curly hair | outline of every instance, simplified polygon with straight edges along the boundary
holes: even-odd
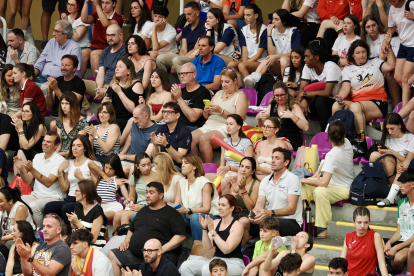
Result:
[[[324,64],[325,63],[332,60],[332,52],[327,43],[325,39],[321,38],[316,38],[316,39],[310,42],[306,49],[310,51],[313,56],[317,56],[319,57],[319,61]]]
[[[370,47],[365,41],[359,39],[352,42],[352,43],[349,48],[347,54],[347,58],[348,62],[352,64],[356,64],[353,56],[354,52],[357,47],[364,47],[367,52],[367,61],[371,54]]]
[[[139,0],[133,0],[131,3],[131,7],[134,2],[137,2],[141,10],[141,13],[137,22],[136,18],[132,17],[132,13],[130,11],[129,22],[131,25],[130,30],[130,34],[134,34],[135,30],[135,26],[138,25],[137,30],[137,32],[140,32],[146,21],[152,21],[151,11],[150,11],[148,6],[144,0],[142,6]]]

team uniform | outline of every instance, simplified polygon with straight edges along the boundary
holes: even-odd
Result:
[[[224,22],[223,32],[222,36],[218,42],[218,33],[214,31],[214,38],[216,46],[219,42],[225,43],[226,45],[220,52],[219,54],[233,58],[235,60],[240,60],[241,58],[241,50],[240,46],[239,39],[237,32],[231,24],[225,23]]]
[[[414,35],[413,37],[414,29],[414,21],[406,18],[404,15],[405,9],[405,4],[400,8],[396,8],[392,5],[390,8],[388,23],[389,28],[396,26],[399,32],[400,44],[399,50],[397,55],[397,59],[405,59],[410,62],[414,62]],[[414,2],[410,2],[409,6],[412,13],[414,10]]]
[[[254,56],[257,52],[259,48],[264,48],[264,51],[262,55],[257,61],[260,62],[264,60],[267,56],[268,55],[267,50],[267,27],[263,24],[261,27],[260,31],[255,34],[252,33],[250,29],[250,24],[243,27],[240,32],[240,46],[243,47],[247,47],[248,55],[249,59]],[[258,34],[259,38],[258,43],[256,39],[256,38]]]

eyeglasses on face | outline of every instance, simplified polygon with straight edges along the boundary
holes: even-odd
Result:
[[[144,249],[146,248],[142,249],[143,254],[148,253],[148,254],[152,254],[152,253],[157,251],[160,249]]]
[[[164,110],[163,109],[162,114],[166,114],[170,115],[176,112],[172,110]]]
[[[180,77],[184,76],[188,76],[187,75],[195,72],[181,72],[179,73]]]
[[[288,94],[285,93],[283,94],[275,94],[274,97],[277,98],[282,98],[286,96]]]
[[[263,129],[272,129],[277,127],[267,126],[269,125],[265,125],[264,124]]]
[[[56,34],[61,33],[63,32],[58,30],[53,29],[53,33],[58,33]]]
[[[98,114],[106,115],[110,113],[107,111],[100,110],[102,111],[98,112]]]

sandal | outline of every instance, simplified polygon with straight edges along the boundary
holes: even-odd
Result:
[[[381,124],[380,122],[373,122],[369,124],[375,129],[379,131],[382,131]]]
[[[317,238],[322,239],[326,239],[327,237],[327,230],[325,230],[323,231],[317,235]]]

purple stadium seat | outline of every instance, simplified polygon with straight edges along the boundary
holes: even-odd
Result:
[[[92,77],[88,77],[86,80],[96,81],[96,77],[94,76],[90,76]]]
[[[37,230],[38,233],[41,239],[44,241],[44,237],[43,232],[42,230]]]
[[[51,109],[47,109],[46,114],[45,118],[46,117],[48,117],[52,115],[52,110]]]
[[[330,205],[334,206],[343,207],[343,205],[346,203],[350,203],[350,200],[343,200],[339,201]],[[315,201],[311,200],[313,201],[310,202],[315,204]]]
[[[398,113],[402,108],[402,102],[398,103],[395,107],[394,106],[393,113]]]
[[[301,133],[302,138],[303,142],[303,146],[306,146],[306,142],[305,135],[303,131],[300,131]],[[297,151],[296,153],[296,151],[292,151],[292,157],[295,158],[296,158]]]
[[[373,141],[371,137],[366,136],[367,146],[368,149],[373,145]],[[359,162],[363,165],[367,164],[370,161],[366,159],[363,157],[358,158],[360,159]],[[355,161],[354,162],[355,164]]]
[[[186,86],[184,84],[176,84],[182,89]]]
[[[95,115],[89,120],[92,121],[97,120],[97,115]]]
[[[205,173],[217,173],[217,168],[216,164],[212,163],[203,163],[203,165]]]
[[[251,106],[257,106],[258,97],[257,96],[257,91],[255,89],[250,89],[244,88],[240,89],[242,91],[248,96],[250,104],[249,102],[250,107]],[[249,108],[247,114],[248,115],[255,115],[258,113],[254,113],[250,114],[250,111],[255,111]]]
[[[310,147],[315,144],[318,145],[319,158],[320,160],[324,159],[325,156],[324,155],[332,149],[332,145],[328,138],[328,136],[327,132],[321,132],[314,135],[308,145]]]
[[[273,96],[273,91],[271,91],[267,93],[262,100],[259,106],[267,108],[267,107],[269,104],[269,102]],[[247,114],[250,115],[254,116],[258,114],[260,112],[249,108]],[[253,106],[252,104],[249,105]]]
[[[243,255],[244,266],[245,265],[246,266],[251,262],[248,256],[247,255]]]

